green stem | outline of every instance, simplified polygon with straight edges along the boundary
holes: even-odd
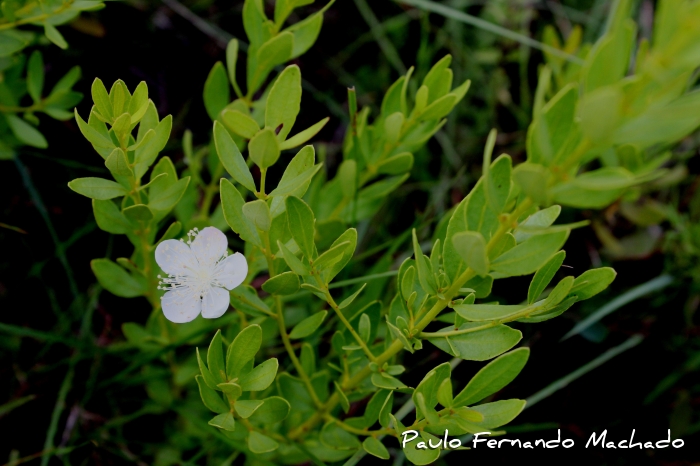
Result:
[[[467,281],[476,274],[468,267],[454,282],[443,295],[417,324],[412,330],[415,335],[420,333],[451,301]],[[502,220],[497,230],[487,244],[487,251],[491,251],[504,235],[517,226],[517,220],[532,204],[531,198],[525,198],[515,210]],[[339,395],[335,391],[321,409],[301,425],[289,433],[289,438],[293,440],[302,436],[323,420],[325,416],[331,412],[340,401]],[[372,374],[369,364],[364,367],[350,379],[343,382],[340,387],[345,391],[357,386]],[[403,344],[398,340],[394,340],[390,346],[381,354],[373,361],[380,366],[404,349]]]

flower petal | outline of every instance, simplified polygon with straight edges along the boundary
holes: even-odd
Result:
[[[184,323],[194,320],[200,314],[202,306],[202,300],[196,293],[190,292],[186,289],[171,290],[165,293],[161,299],[161,303],[164,314],[167,319],[176,323]]]
[[[248,271],[248,266],[245,257],[241,253],[236,253],[226,258],[217,265],[214,277],[223,287],[230,290],[240,285],[246,278]]]
[[[183,242],[172,239],[161,242],[157,247],[155,253],[155,257],[156,261],[162,270],[167,273],[173,275],[192,275],[194,271],[199,267],[196,259],[189,246]]]
[[[211,287],[209,291],[204,294],[202,301],[202,317],[210,319],[217,318],[224,314],[228,308],[230,300],[230,296],[227,290],[219,287]]]
[[[225,235],[218,229],[214,227],[206,227],[199,232],[191,244],[191,249],[202,267],[209,267],[214,265],[216,261],[222,257],[226,251],[228,245],[228,241]]]

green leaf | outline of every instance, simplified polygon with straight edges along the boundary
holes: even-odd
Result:
[[[311,261],[316,257],[316,248],[314,242],[314,229],[315,221],[313,212],[309,206],[302,200],[293,196],[288,196],[285,202],[289,226],[292,237],[295,241],[306,258]]]
[[[114,176],[122,176],[133,177],[133,172],[129,164],[128,160],[124,151],[119,148],[117,148],[109,155],[105,162],[105,165],[110,171]]]
[[[349,306],[359,295],[364,289],[367,285],[365,282],[355,293],[354,293],[350,296],[346,298],[340,303],[338,307],[342,309]]]
[[[208,387],[214,390],[222,390],[218,386],[220,382],[217,377],[215,377],[206,365],[202,359],[198,348],[196,348],[196,353],[198,365],[201,375],[204,381]]]
[[[499,325],[471,333],[462,334],[446,337],[432,337],[427,340],[442,350],[453,356],[467,360],[484,361],[492,358],[507,351],[518,343],[522,337],[521,332],[504,325]],[[469,322],[461,325],[458,330],[463,330],[480,326],[485,324]],[[441,332],[454,330],[454,325],[439,331]]]
[[[286,29],[287,32],[291,32],[294,36],[293,47],[290,59],[298,57],[310,49],[317,39],[321,29],[323,21],[323,13],[330,5],[334,3],[334,0],[331,0],[322,10],[295,24]]]
[[[285,140],[293,126],[300,109],[300,105],[302,89],[301,82],[301,73],[299,67],[295,65],[290,65],[283,70],[277,78],[274,83],[267,98],[265,110],[265,127],[273,131],[277,132],[277,137],[280,142]]]
[[[453,397],[452,384],[449,378],[442,381],[438,388],[437,395],[438,402],[444,407],[453,407]]]
[[[135,205],[124,208],[122,212],[127,219],[136,227],[140,229],[145,228],[148,223],[153,219],[153,214],[151,210],[146,205],[140,204]]]
[[[233,231],[237,233],[243,240],[262,248],[262,242],[255,226],[243,214],[242,209],[245,202],[239,191],[231,182],[223,177],[220,182],[220,189],[222,206],[224,218]]]
[[[285,150],[293,148],[305,143],[313,137],[326,125],[330,118],[327,117],[306,129],[300,132],[280,143],[280,149]]]
[[[478,425],[491,429],[499,427],[509,423],[522,412],[526,404],[525,400],[512,399],[510,400],[503,400],[490,403],[484,403],[471,408],[484,416],[484,420],[478,423]]]
[[[331,244],[331,248],[329,250],[334,248],[337,246],[347,242],[343,249],[343,253],[341,258],[322,272],[322,278],[325,283],[330,283],[333,279],[348,263],[353,258],[357,243],[357,231],[353,228],[348,229],[342,234]]]
[[[368,453],[378,458],[386,460],[390,459],[390,455],[388,451],[381,441],[374,437],[367,437],[362,444],[364,450]]]
[[[271,438],[264,435],[254,430],[249,432],[248,441],[248,447],[252,453],[260,454],[270,452],[275,450],[280,446],[277,442]]]
[[[106,289],[117,296],[129,298],[140,296],[147,292],[147,284],[145,278],[135,274],[131,274],[115,263],[108,259],[93,259],[91,262],[91,267],[100,284]]]
[[[231,410],[227,405],[217,393],[217,392],[208,387],[200,374],[195,377],[199,387],[200,396],[205,406],[212,411],[218,414],[223,414],[228,412]]]
[[[400,341],[406,350],[413,354],[414,349],[407,337],[402,331],[402,330],[392,324],[388,320],[388,315],[387,318],[387,325],[392,337]]]
[[[44,136],[33,126],[17,116],[12,114],[4,114],[6,120],[12,132],[18,140],[27,145],[42,149],[48,148],[48,144]]]
[[[276,66],[289,60],[292,54],[294,38],[293,34],[289,32],[282,32],[273,38],[262,44],[256,54],[256,66],[249,75],[248,88],[248,94],[252,94],[259,89],[271,70]]]
[[[482,235],[477,232],[467,231],[455,234],[452,238],[453,244],[455,249],[469,267],[482,277],[489,273],[489,261],[487,255],[486,244]]]
[[[189,184],[190,178],[189,176],[175,182],[170,186],[149,199],[149,208],[155,213],[155,217],[158,221],[162,218],[176,206],[185,193]]]
[[[423,254],[417,239],[415,229],[413,229],[412,234],[413,245],[415,261],[419,280],[422,288],[428,293],[434,296],[437,292],[437,283],[433,274],[433,271],[429,261]]]
[[[132,231],[132,226],[122,213],[114,202],[109,200],[99,200],[93,199],[92,203],[95,220],[100,229],[113,234],[125,234]]]
[[[301,349],[300,360],[302,367],[307,374],[316,372],[316,360],[315,351],[313,347],[308,343],[303,343]]]
[[[119,196],[123,196],[127,194],[126,189],[121,185],[113,181],[100,178],[89,177],[87,178],[78,178],[68,183],[69,188],[77,193],[93,199],[106,200],[114,198]]]
[[[278,367],[278,360],[275,358],[271,358],[256,367],[247,374],[240,376],[239,383],[243,391],[259,391],[264,390],[274,381]]]
[[[293,328],[289,336],[293,339],[299,339],[304,338],[312,334],[320,327],[329,312],[324,310],[316,313],[304,319]]]
[[[234,141],[223,126],[215,121],[214,124],[214,140],[219,159],[226,170],[233,178],[236,181],[252,192],[256,191],[254,180],[242,155]]]
[[[286,418],[291,408],[289,402],[283,398],[276,396],[265,398],[263,405],[256,410],[250,418],[251,422],[257,422],[268,425],[280,422]]]
[[[47,38],[54,44],[58,46],[59,48],[63,49],[67,49],[68,45],[67,43],[59,31],[52,25],[45,21],[44,26],[44,33]]]
[[[531,215],[517,227],[514,232],[514,236],[517,243],[521,243],[533,235],[522,230],[532,229],[533,228],[544,229],[552,225],[559,215],[561,211],[561,207],[556,204],[545,209],[537,211]]]
[[[350,450],[360,448],[360,443],[356,436],[344,430],[334,422],[330,421],[323,426],[319,437],[321,442],[332,449],[341,450]]]
[[[380,388],[392,390],[396,390],[406,388],[405,384],[399,380],[389,375],[384,372],[376,372],[372,374],[371,379],[372,384],[377,387]]]
[[[35,103],[40,101],[41,99],[44,83],[44,65],[42,56],[40,51],[36,50],[30,56],[27,67],[27,91]]]
[[[238,96],[241,97],[242,93],[238,85],[236,78],[236,69],[239,47],[238,39],[233,38],[235,39],[231,39],[227,45],[226,52],[226,62],[228,74],[229,79],[235,90]]]
[[[379,163],[377,167],[377,172],[381,174],[398,175],[407,172],[411,170],[414,162],[414,156],[409,152],[404,152],[388,158]]]
[[[350,160],[344,160],[338,168],[337,174],[337,178],[340,183],[343,197],[347,199],[353,199],[357,191],[357,164],[355,160],[348,159]]]
[[[426,417],[426,411],[422,408],[426,408],[431,412],[438,402],[438,391],[443,381],[448,380],[451,375],[451,369],[449,363],[446,362],[437,366],[426,374],[413,393],[413,400],[420,409],[417,413],[417,417]],[[420,406],[418,398],[419,394],[423,399],[423,407]]]
[[[350,246],[350,242],[344,242],[331,247],[313,261],[312,268],[318,272],[322,272],[331,267],[342,259],[346,251],[346,247]]]
[[[317,172],[321,168],[323,164],[319,163],[305,170],[293,178],[281,181],[277,188],[268,194],[269,197],[282,196],[286,196],[293,193],[302,186],[306,185]]]
[[[235,109],[231,110],[224,110],[221,114],[221,119],[225,127],[230,131],[246,139],[251,139],[260,129],[259,125],[251,116],[247,115],[240,111]]]
[[[463,318],[470,321],[481,322],[486,321],[501,320],[506,318],[523,310],[527,306],[519,305],[505,305],[483,304],[461,304],[454,306],[454,310]]]
[[[454,399],[453,406],[469,406],[482,400],[505,387],[519,374],[524,367],[529,357],[530,352],[529,348],[518,348],[495,359],[485,366],[471,379],[467,385]]]
[[[268,293],[279,295],[289,295],[295,293],[299,290],[300,284],[299,276],[293,272],[285,272],[269,279],[264,283],[262,285],[262,289]]]
[[[220,112],[230,103],[230,92],[229,83],[226,70],[221,62],[216,62],[209,74],[205,82],[203,94],[204,105],[210,118],[215,121],[218,117]]]
[[[117,146],[109,138],[105,127],[105,133],[104,135],[83,120],[77,112],[77,108],[76,107],[74,114],[80,130],[83,135],[93,146],[100,154],[100,149],[108,149],[107,155]],[[106,158],[107,154],[102,156]],[[90,114],[94,116],[94,113]],[[104,124],[102,124],[103,128]]]
[[[578,83],[571,83],[560,90],[541,110],[529,127],[526,140],[528,161],[533,164],[540,164],[536,166],[548,165],[559,158],[561,153],[565,150],[568,142],[577,133],[574,129],[575,121],[574,121],[579,89]],[[535,169],[534,174],[538,179],[529,181],[524,173],[517,177],[518,184],[526,184],[532,188],[525,191],[530,195],[530,191],[538,190],[536,185],[539,178],[545,174],[544,170],[540,172]],[[542,185],[538,189],[544,192],[546,185]],[[522,170],[519,165],[515,171]]]
[[[285,261],[291,270],[295,273],[299,275],[305,276],[310,274],[308,267],[297,258],[285,245],[278,241],[277,243]]]
[[[530,274],[536,271],[545,263],[562,247],[568,237],[569,231],[560,231],[552,233],[536,235],[502,254],[491,263],[491,270],[498,273],[498,277],[506,277]]]
[[[213,376],[219,384],[227,381],[222,343],[221,331],[218,330],[210,343],[207,354],[207,364],[209,369]]]
[[[243,419],[247,419],[255,413],[258,408],[263,405],[263,400],[238,400],[234,406],[235,412],[239,414]]]
[[[269,231],[271,226],[272,220],[268,204],[263,200],[259,199],[247,203],[242,206],[242,212],[250,222],[258,229],[264,231]]]
[[[0,57],[8,57],[20,51],[29,44],[28,38],[18,33],[18,31],[11,29],[9,30],[0,31]],[[3,9],[3,16],[7,17],[6,11]],[[8,3],[3,2],[4,6]]]
[[[335,381],[333,383],[337,393],[340,400],[340,404],[344,412],[347,414],[349,410],[350,405],[347,397],[343,391],[341,386]]]
[[[216,416],[208,422],[208,424],[222,429],[228,431],[233,432],[235,429],[235,420],[232,412],[227,412]]]
[[[549,175],[549,170],[544,166],[528,162],[524,162],[515,167],[512,174],[514,182],[521,188],[521,190],[537,204],[544,204],[548,203],[547,183]]]
[[[574,282],[569,294],[577,296],[579,301],[588,299],[599,293],[608,287],[616,277],[616,273],[614,269],[608,267],[604,267],[586,271],[577,277]]]
[[[243,329],[236,337],[227,350],[226,357],[226,373],[229,379],[233,379],[239,377],[241,370],[249,361],[253,360],[256,354],[259,350],[262,342],[262,330],[259,325],[253,324]]]
[[[278,160],[280,153],[279,143],[275,135],[274,130],[268,129],[263,129],[252,138],[249,142],[248,148],[250,157],[256,165],[258,165],[261,169],[265,169],[273,165]]]
[[[565,251],[562,250],[555,254],[541,267],[537,271],[533,277],[528,290],[528,303],[531,304],[535,302],[549,284],[561,266],[566,255]]]
[[[402,450],[410,462],[419,466],[431,464],[439,459],[440,453],[440,449],[431,449],[427,448],[428,442],[432,441],[433,446],[437,444],[439,440],[434,436],[424,431],[417,438],[407,443],[405,448]],[[418,449],[417,447],[420,442],[423,442],[422,448]]]

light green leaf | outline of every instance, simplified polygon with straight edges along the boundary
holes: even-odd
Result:
[[[560,231],[552,233],[533,236],[527,240],[502,254],[491,263],[491,270],[498,273],[499,277],[506,277],[524,275],[535,272],[555,254],[563,245],[568,237],[569,231]]]
[[[616,273],[614,269],[608,267],[604,267],[585,271],[585,272],[576,278],[570,291],[570,295],[576,295],[579,301],[589,299],[602,291],[608,287],[616,277]]]
[[[239,414],[243,419],[246,419],[253,415],[259,407],[263,404],[263,400],[238,400],[234,406],[235,412]]]
[[[453,244],[455,249],[465,262],[467,266],[476,272],[479,276],[485,276],[489,270],[489,262],[486,249],[486,244],[482,235],[477,232],[467,231],[455,234],[452,238]]]
[[[414,162],[414,156],[409,152],[404,152],[388,158],[379,163],[377,167],[377,172],[382,174],[397,175],[407,172],[411,170]]]
[[[513,233],[517,243],[520,243],[534,235],[523,231],[523,227],[528,228],[538,228],[543,229],[551,226],[558,217],[561,211],[561,207],[556,204],[545,209],[538,211],[531,215],[517,227]]]
[[[265,110],[265,127],[277,133],[277,137],[280,142],[285,140],[293,126],[300,109],[300,105],[302,89],[301,84],[301,73],[298,66],[294,65],[290,65],[283,70],[277,78],[274,83],[267,98]]]
[[[329,120],[329,117],[327,117],[306,129],[296,134],[290,138],[280,143],[280,149],[285,150],[293,148],[305,143],[317,134],[326,124]]]
[[[259,391],[264,390],[274,381],[278,367],[278,360],[275,358],[271,358],[256,367],[248,373],[240,376],[239,383],[243,391]]]
[[[133,172],[128,162],[126,155],[122,149],[116,148],[105,161],[105,165],[110,171],[114,176],[122,176],[133,177]]]
[[[323,426],[320,436],[321,442],[332,449],[341,450],[352,450],[360,447],[360,443],[356,436],[344,430],[334,422],[330,421]]]
[[[274,67],[287,61],[291,58],[293,49],[294,37],[292,33],[288,32],[282,32],[261,45],[256,54],[256,66],[249,75],[248,86],[248,94],[252,94],[257,90]]]
[[[535,302],[549,284],[556,273],[560,268],[567,254],[562,250],[555,254],[541,267],[537,271],[533,277],[528,290],[528,303],[531,304]]]
[[[249,361],[253,360],[261,345],[262,341],[262,330],[259,325],[253,324],[243,329],[236,337],[227,350],[226,357],[226,372],[229,379],[233,379],[239,376],[241,370]]]
[[[499,427],[507,424],[517,417],[524,408],[526,404],[525,400],[512,399],[510,400],[503,400],[490,403],[484,403],[471,408],[484,416],[484,420],[476,424],[491,429]]]
[[[392,390],[396,390],[406,388],[405,384],[399,380],[389,375],[384,372],[376,372],[372,374],[371,379],[373,385],[379,388],[387,389]]]
[[[222,343],[221,331],[218,330],[210,343],[207,354],[207,364],[210,371],[213,376],[217,381],[217,383],[223,383],[227,381]]]
[[[299,339],[304,338],[314,333],[321,325],[329,312],[324,310],[316,313],[304,319],[293,328],[289,336],[293,339]]]
[[[233,432],[235,429],[235,420],[232,412],[227,412],[216,416],[208,422],[208,424],[222,429],[228,431]]]
[[[351,199],[355,196],[357,189],[357,164],[355,160],[350,159],[348,160],[344,160],[338,168],[337,175],[337,179],[339,180],[344,198]]]
[[[365,283],[354,293],[350,296],[346,298],[339,304],[339,308],[342,309],[349,306],[359,295],[364,289],[367,285],[367,283]]]
[[[268,194],[270,197],[281,196],[286,196],[293,193],[302,186],[308,183],[311,178],[316,174],[323,164],[319,163],[305,170],[298,175],[291,179],[281,181],[277,188]]]
[[[333,246],[313,260],[312,269],[321,272],[331,267],[342,259],[346,252],[346,247],[350,247],[350,242],[344,242]]]
[[[128,232],[132,231],[132,226],[122,213],[114,202],[109,200],[101,200],[93,199],[92,204],[96,222],[100,229],[113,234],[125,234]]]
[[[135,274],[131,274],[115,263],[108,259],[93,259],[91,262],[91,267],[100,284],[106,289],[117,296],[129,298],[140,296],[146,293],[148,286],[145,277]]]
[[[299,276],[293,272],[285,272],[269,279],[264,283],[262,285],[262,289],[268,293],[279,295],[289,295],[295,293],[299,290],[300,284]]]
[[[242,212],[253,225],[258,229],[264,231],[269,231],[271,226],[272,220],[268,204],[263,200],[259,199],[247,203],[242,206]]]
[[[93,199],[106,200],[114,198],[119,196],[123,196],[127,194],[126,189],[121,185],[113,181],[100,178],[90,177],[85,178],[78,178],[68,183],[69,188],[77,193]]]
[[[17,116],[12,114],[4,114],[5,118],[12,132],[18,140],[27,145],[42,149],[48,148],[48,144],[44,136],[33,126]]]
[[[230,110],[224,110],[221,114],[221,120],[228,130],[246,139],[251,139],[260,129],[258,123],[251,117],[236,109]]]
[[[350,228],[338,237],[332,244],[330,249],[332,249],[339,245],[347,242],[348,244],[344,247],[342,256],[338,261],[331,265],[325,270],[322,273],[322,278],[325,283],[330,283],[333,279],[347,264],[353,258],[357,243],[357,232],[354,228]]]
[[[219,414],[223,414],[228,412],[231,410],[217,393],[206,385],[201,375],[195,377],[198,384],[201,398],[205,406],[212,411]]]
[[[416,266],[419,280],[422,288],[429,294],[434,295],[437,293],[437,283],[433,274],[433,271],[429,261],[423,254],[417,239],[415,228],[412,232],[413,247]]]
[[[292,236],[306,258],[311,261],[316,257],[316,248],[314,242],[314,229],[315,221],[313,212],[309,206],[302,200],[293,196],[288,196],[285,202],[289,227]]]
[[[466,320],[477,322],[499,320],[504,319],[523,310],[527,306],[521,305],[505,305],[483,304],[460,304],[453,307],[455,311]]]
[[[337,393],[340,400],[340,404],[345,413],[347,414],[350,405],[347,397],[343,391],[341,386],[336,382],[338,381],[334,381],[333,383]]]
[[[280,422],[286,418],[291,408],[289,402],[283,398],[276,396],[275,396],[264,399],[263,405],[256,410],[250,418],[251,422],[259,422],[265,425],[268,425]]]
[[[65,50],[69,46],[65,40],[61,34],[54,26],[47,22],[44,22],[44,34],[49,40],[60,48]]]
[[[446,337],[432,337],[427,340],[442,350],[453,356],[468,360],[484,361],[492,358],[507,351],[518,343],[522,337],[521,332],[504,325],[499,325],[471,333],[462,334]],[[460,325],[459,330],[463,330],[484,325],[481,323],[471,322]],[[451,331],[455,329],[453,325],[440,331]]]
[[[32,99],[35,103],[40,101],[41,99],[44,83],[44,65],[42,56],[40,51],[35,50],[30,56],[27,66],[27,90]]]
[[[469,382],[465,388],[454,398],[453,406],[469,406],[482,400],[494,393],[499,391],[510,383],[520,372],[524,367],[529,357],[530,352],[529,348],[518,348],[495,359],[481,369],[477,373]]]
[[[374,437],[367,437],[363,442],[362,446],[364,450],[368,453],[381,459],[388,460],[390,459],[390,455],[388,451],[381,441]]]
[[[249,434],[248,439],[248,447],[251,452],[258,454],[268,453],[277,449],[279,445],[275,440],[256,431],[252,430]]]
[[[274,130],[270,129],[263,129],[254,136],[249,142],[248,149],[251,160],[262,169],[265,169],[273,165],[278,160],[280,153],[279,143],[275,135]]]
[[[285,261],[292,271],[297,274],[302,276],[309,275],[310,272],[307,266],[298,259],[285,245],[278,241],[278,246],[282,254]]]
[[[203,97],[205,107],[210,118],[215,121],[218,117],[220,112],[230,103],[230,92],[229,83],[226,70],[221,62],[216,62],[208,76],[204,86]]]
[[[242,240],[249,242],[259,247],[262,247],[262,242],[255,226],[243,214],[242,209],[245,202],[239,191],[231,182],[223,177],[220,182],[220,187],[221,199],[224,217],[228,225],[240,236]]]
[[[226,170],[233,178],[236,181],[252,192],[256,191],[254,180],[242,155],[236,144],[223,126],[215,121],[214,124],[214,140],[219,159]]]

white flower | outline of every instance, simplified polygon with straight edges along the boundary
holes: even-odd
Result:
[[[161,280],[159,289],[168,290],[161,298],[162,309],[167,319],[178,324],[191,321],[201,313],[204,318],[217,318],[224,314],[229,305],[229,291],[243,282],[249,270],[245,257],[238,252],[228,257],[226,236],[215,227],[207,227],[200,231],[196,228],[188,233],[188,241],[166,240],[159,244],[155,252],[155,259],[162,270],[168,274],[167,278],[158,276]]]

